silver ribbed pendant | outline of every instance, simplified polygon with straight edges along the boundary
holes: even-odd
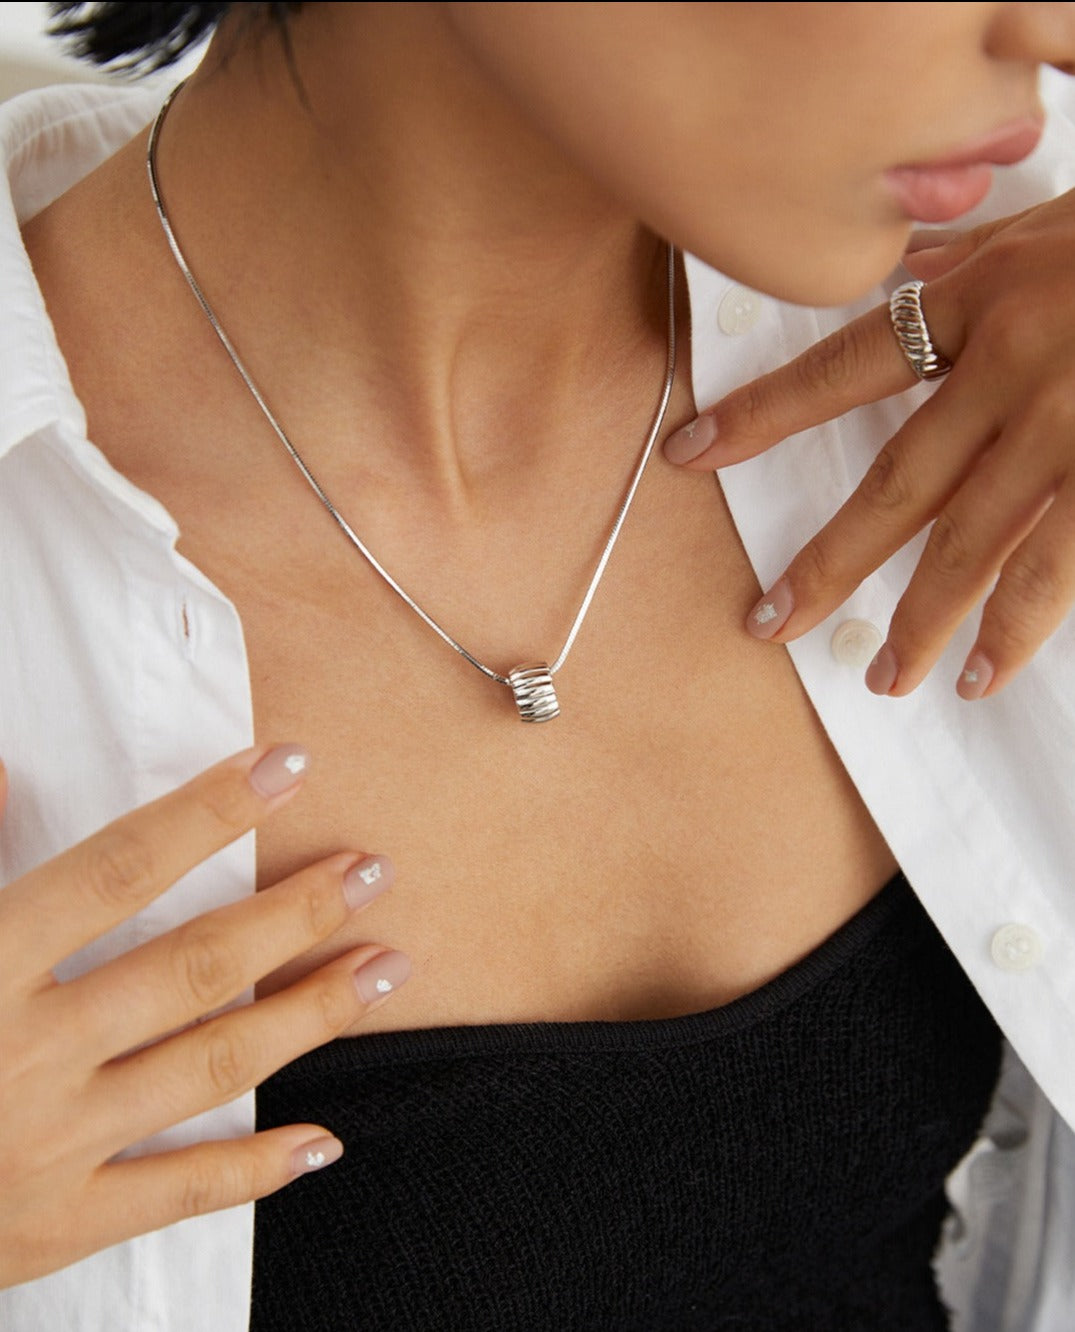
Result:
[[[507,678],[512,689],[521,720],[525,722],[544,722],[557,717],[560,711],[551,672],[547,663],[533,663],[512,669]]]

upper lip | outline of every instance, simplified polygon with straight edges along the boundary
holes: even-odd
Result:
[[[1007,165],[1023,160],[1037,146],[1043,131],[1043,118],[1029,115],[1004,125],[951,151],[933,159],[901,164],[901,166],[918,169],[948,168],[986,164]]]

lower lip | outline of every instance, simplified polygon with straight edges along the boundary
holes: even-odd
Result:
[[[976,207],[987,195],[992,184],[992,168],[988,163],[956,166],[913,166],[893,168],[883,173],[886,184],[908,217],[919,222],[934,223],[951,221]]]

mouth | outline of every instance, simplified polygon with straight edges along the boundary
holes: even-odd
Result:
[[[1041,139],[1043,124],[1040,119],[1024,117],[966,144],[935,160],[898,166],[885,171],[883,178],[896,201],[911,220],[929,223],[950,221],[969,211],[983,200],[991,187],[994,167],[1021,161],[1031,153]]]

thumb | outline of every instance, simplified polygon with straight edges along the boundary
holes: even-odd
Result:
[[[1033,210],[1029,210],[983,224],[963,233],[941,230],[924,230],[913,233],[903,257],[903,265],[913,278],[930,282],[950,272],[979,250],[985,243]]]

